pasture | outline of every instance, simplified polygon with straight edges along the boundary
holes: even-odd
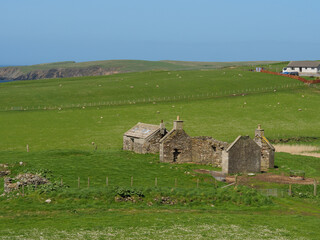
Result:
[[[1,134],[0,149],[1,163],[9,163],[13,175],[23,171],[45,172],[52,175],[52,180],[70,186],[51,192],[29,191],[26,196],[0,197],[1,209],[0,238],[58,239],[76,238],[80,239],[153,238],[152,232],[156,233],[159,239],[185,238],[256,239],[316,239],[320,237],[315,228],[320,224],[320,211],[319,198],[307,198],[291,197],[270,199],[246,188],[219,190],[223,183],[215,183],[210,176],[195,173],[193,169],[212,167],[189,164],[175,165],[160,163],[158,154],[141,155],[122,151],[122,134],[138,122],[158,124],[163,119],[168,129],[172,129],[172,122],[178,114],[184,121],[184,130],[192,136],[210,136],[230,143],[239,135],[253,135],[257,124],[261,124],[268,139],[307,139],[320,137],[319,104],[320,96],[318,90],[304,85],[289,78],[234,69],[221,69],[206,71],[157,71],[111,75],[113,76],[38,80],[0,83],[0,130]],[[320,166],[318,158],[276,153],[277,172],[286,174],[292,169],[303,169],[308,177],[320,178]],[[114,201],[114,186],[129,188],[133,177],[133,187],[144,192],[147,200],[135,203]],[[168,196],[178,202],[173,205],[159,204],[153,199]],[[43,202],[48,198],[53,199],[51,204]],[[308,144],[319,145],[319,139]],[[27,143],[31,152],[25,152]],[[1,192],[4,179],[0,179]],[[77,182],[80,176],[80,190]]]

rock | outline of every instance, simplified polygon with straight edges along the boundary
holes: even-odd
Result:
[[[20,167],[22,164],[23,166],[23,162],[19,162]]]
[[[10,174],[11,173],[10,170],[6,170],[4,171],[0,171],[0,177],[6,176]]]
[[[51,203],[51,199],[48,199],[44,201],[47,203]]]

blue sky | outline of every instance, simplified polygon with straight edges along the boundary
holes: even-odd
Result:
[[[212,61],[284,60],[313,60],[320,59],[320,41],[319,20],[320,0],[273,0],[265,1],[243,0],[196,0],[163,0],[159,1],[149,0],[34,0],[0,0],[0,65],[23,65],[70,60],[77,61],[87,61],[117,59]]]

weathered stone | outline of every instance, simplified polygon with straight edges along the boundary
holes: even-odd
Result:
[[[234,173],[243,173],[256,172],[260,172],[261,150],[258,144],[247,136],[238,136],[234,142],[222,153],[222,172],[227,174]]]
[[[195,163],[206,164],[210,164],[214,165],[218,167],[221,167],[222,157],[222,151],[227,148],[228,144],[228,143],[220,141],[217,140],[210,137],[193,137],[191,138],[192,144],[192,161]]]
[[[9,175],[11,173],[10,170],[3,170],[5,171],[0,171],[0,177],[3,177]]]
[[[254,140],[261,148],[261,171],[266,171],[270,168],[274,168],[274,155],[275,149],[266,138],[264,135],[264,130],[260,128],[262,127],[259,124],[258,127],[255,131],[255,136]]]

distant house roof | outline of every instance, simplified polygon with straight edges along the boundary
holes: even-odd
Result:
[[[139,138],[144,139],[148,137],[153,134],[159,130],[160,130],[160,126],[159,125],[155,125],[142,123],[139,123],[125,133],[124,134],[125,136]]]
[[[320,61],[292,61],[286,66],[289,67],[314,67],[316,68],[320,66]]]

